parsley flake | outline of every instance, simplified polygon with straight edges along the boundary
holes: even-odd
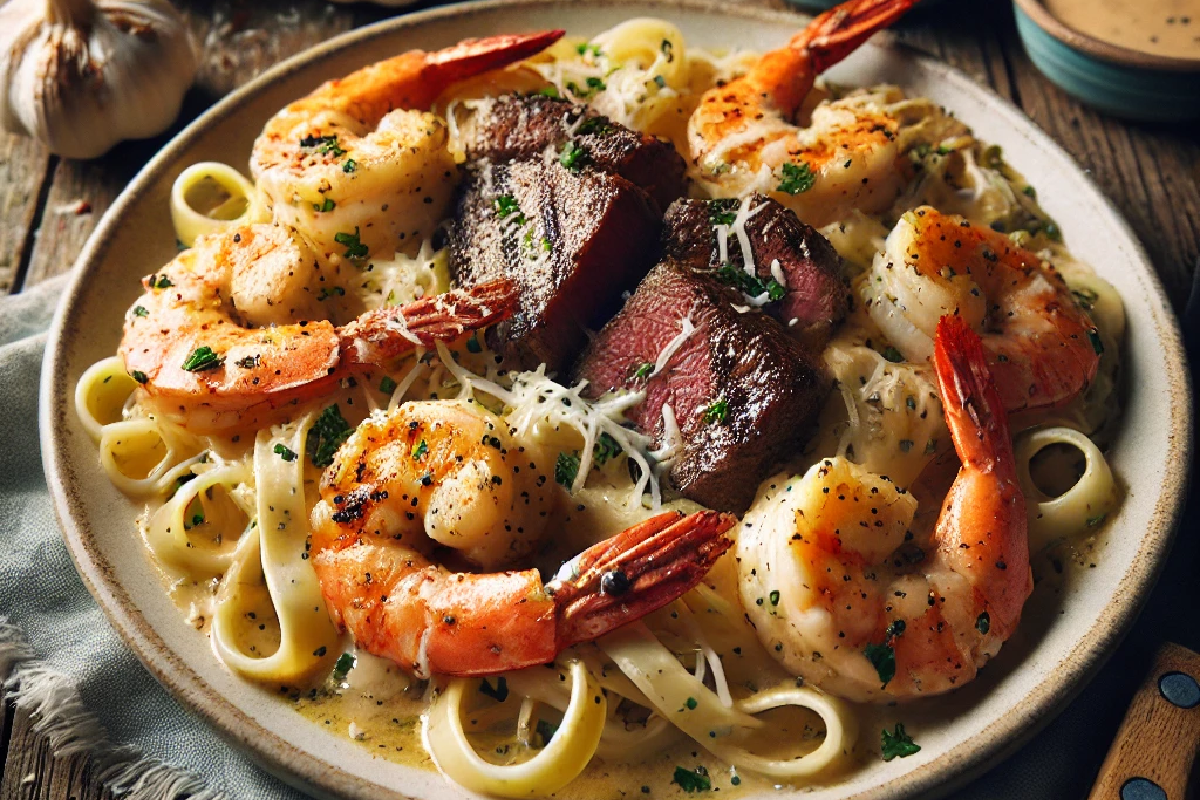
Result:
[[[564,167],[573,172],[580,172],[590,161],[587,149],[573,142],[567,142],[559,159],[560,164]]]
[[[295,461],[297,457],[297,453],[293,451],[281,443],[277,443],[273,448],[273,452],[281,457],[286,462],[291,462]]]
[[[720,199],[710,201],[708,205],[710,224],[714,226],[721,225],[732,226],[736,220],[736,212],[741,202],[736,199]]]
[[[429,448],[425,439],[422,438],[417,444],[412,447],[411,452],[411,456],[414,461],[419,461],[429,452]]]
[[[310,459],[314,466],[322,468],[330,465],[337,450],[354,430],[341,415],[338,405],[334,404],[324,409],[315,421],[306,438],[306,448],[310,455]]]
[[[389,376],[384,376],[380,381],[379,388],[382,393],[389,395],[394,393],[398,385],[396,381]]]
[[[881,748],[882,756],[885,761],[890,761],[897,757],[903,758],[917,753],[921,749],[905,731],[903,723],[897,723],[892,734],[885,729],[881,731]]]
[[[360,228],[356,226],[353,234],[342,232],[335,233],[334,240],[347,248],[344,254],[347,258],[354,260],[359,260],[364,259],[368,256],[369,251],[366,245],[362,244],[360,237]]]
[[[341,168],[344,173],[352,173],[356,171],[357,167],[357,162],[352,158],[346,160]]]
[[[707,791],[711,789],[711,782],[706,769],[702,766],[697,766],[695,770],[689,770],[682,766],[675,766],[672,783],[679,785],[686,792],[691,793],[699,791]]]
[[[988,612],[984,610],[977,618],[975,625],[980,634],[987,635],[990,629],[990,616]]]
[[[875,669],[884,687],[894,678],[896,669],[894,648],[887,642],[883,644],[868,643],[864,649],[864,655]]]
[[[150,288],[161,289],[169,288],[175,285],[173,283],[167,275],[163,274],[164,275],[151,275],[149,281]]]
[[[218,355],[210,348],[206,346],[201,346],[196,349],[184,362],[182,366],[184,370],[195,372],[210,370],[220,368],[224,362],[224,357]]]
[[[332,297],[345,295],[345,288],[338,286],[332,287],[322,287],[318,295],[317,300],[322,301],[326,300]]]
[[[622,448],[610,434],[602,432],[598,438],[593,448],[593,457],[596,465],[602,466],[609,460],[616,457],[622,453]]]
[[[333,669],[333,676],[336,681],[340,681],[344,680],[350,670],[354,668],[356,664],[356,657],[350,653],[343,653],[336,662]]]
[[[810,190],[814,185],[815,177],[810,166],[806,163],[797,164],[787,163],[781,166],[782,178],[777,190],[791,195],[795,195]]]
[[[905,360],[903,354],[896,348],[892,346],[888,346],[882,351],[881,355],[888,361],[892,363],[900,363]]]
[[[145,317],[149,315],[149,311],[144,307],[140,305],[136,305],[133,309],[134,316],[139,317]]]
[[[545,720],[539,719],[536,725],[536,731],[541,739],[544,747],[548,745],[560,727],[552,724]]]
[[[312,205],[314,212],[329,212],[335,209],[335,203],[333,199],[328,197],[324,197],[321,203],[313,203]]]
[[[328,136],[307,136],[300,139],[300,145],[303,147],[316,147],[318,153],[325,154],[331,154],[336,157],[345,156],[345,152],[340,146],[336,135]]]
[[[130,376],[139,384],[146,384],[148,381],[148,376],[143,372],[139,370],[134,370],[130,372]]]
[[[556,464],[554,471],[554,476],[556,483],[568,489],[573,486],[577,476],[580,464],[580,458],[578,454],[571,454],[564,452],[560,452]]]
[[[643,362],[634,370],[633,375],[634,378],[643,379],[648,379],[653,373],[655,364],[649,362]]]
[[[701,417],[703,423],[708,424],[722,424],[727,420],[729,412],[729,406],[728,401],[723,398],[716,401],[704,410]]]
[[[504,702],[509,694],[506,678],[503,676],[498,677],[496,685],[493,687],[487,678],[482,679],[479,691],[483,694],[492,698],[498,702]]]

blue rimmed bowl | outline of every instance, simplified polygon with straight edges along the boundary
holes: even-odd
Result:
[[[1200,119],[1200,60],[1153,55],[1107,43],[1066,26],[1049,12],[1040,0],[1014,0],[1017,28],[1027,53],[1037,68],[1062,89],[1080,101],[1110,114],[1131,119],[1162,122]]]

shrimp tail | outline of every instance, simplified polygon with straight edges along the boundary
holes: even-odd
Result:
[[[365,313],[340,330],[342,352],[349,354],[352,363],[378,365],[406,354],[418,347],[431,348],[438,342],[454,341],[469,331],[483,329],[510,317],[516,309],[518,295],[514,284],[509,279],[498,279],[466,289],[452,290],[444,294],[428,296],[402,306],[383,307]]]
[[[584,551],[577,561],[577,578],[561,584],[551,583],[547,587],[554,600],[557,613],[557,641],[560,647],[594,639],[665,605],[682,595],[699,581],[733,542],[724,534],[738,522],[733,515],[708,510],[685,516],[678,512],[660,514]]]
[[[528,34],[495,35],[483,38],[466,39],[450,47],[428,54],[425,59],[426,66],[435,72],[444,85],[502,67],[537,54],[551,45],[565,34],[565,30],[555,29]]]
[[[823,13],[789,42],[790,47],[806,53],[812,66],[811,73],[815,75],[823,72],[849,55],[878,30],[890,26],[913,6],[917,0],[849,0]]]
[[[934,362],[948,425],[960,460],[971,467],[983,467],[1005,458],[1011,464],[1013,457],[1006,412],[987,362],[980,337],[961,316],[945,315],[940,319],[936,329],[934,348]]]

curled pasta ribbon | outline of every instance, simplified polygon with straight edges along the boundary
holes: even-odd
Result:
[[[111,356],[95,363],[84,372],[76,386],[75,401],[77,414],[85,428],[94,441],[100,442],[103,426],[122,420],[124,404],[137,387],[136,381],[126,373],[123,362],[119,356]]]
[[[450,679],[442,691],[435,696],[423,718],[423,741],[438,767],[450,779],[470,790],[508,798],[546,796],[559,790],[581,773],[593,756],[603,733],[608,701],[582,661],[573,661],[569,667],[571,678],[571,695],[557,732],[540,752],[530,760],[518,764],[498,765],[486,762],[468,742],[462,723],[465,696],[478,684],[473,679]]]
[[[153,418],[145,417],[106,424],[101,427],[99,448],[101,463],[111,482],[121,491],[134,496],[160,495],[168,490],[178,477],[186,473],[195,462],[196,446]],[[144,465],[152,462],[153,466],[148,469],[144,477],[134,477],[126,472],[126,465]]]
[[[269,222],[271,215],[256,187],[236,170],[229,166],[218,162],[201,162],[185,169],[173,183],[170,198],[172,219],[178,241],[185,247],[191,247],[199,236],[211,233],[217,233],[246,225]]]
[[[305,440],[314,416],[309,414],[296,424],[258,432],[254,450],[254,476],[257,500],[257,523],[246,533],[219,587],[211,637],[218,656],[231,669],[251,679],[289,682],[305,679],[336,655],[339,636],[329,615],[315,573],[307,559],[309,528],[303,471]],[[272,656],[246,656],[233,635],[243,604],[240,596],[244,587],[256,583],[259,563],[280,626],[280,646]],[[280,451],[294,454],[290,459],[280,456]]]
[[[1116,496],[1114,477],[1104,455],[1089,437],[1074,429],[1063,427],[1054,427],[1029,431],[1019,436],[1014,446],[1019,478],[1030,508],[1030,551],[1035,552],[1057,540],[1070,536],[1096,524],[1111,508]],[[1066,444],[1078,449],[1085,457],[1085,470],[1075,485],[1058,497],[1050,498],[1038,489],[1030,474],[1030,463],[1040,450],[1054,444]]]
[[[658,641],[643,623],[637,622],[599,639],[600,646],[655,707],[656,711],[709,751],[728,763],[778,779],[794,780],[814,776],[832,767],[852,751],[857,733],[851,713],[842,701],[809,688],[785,687],[762,691],[726,707],[717,696],[683,667],[672,653]],[[817,749],[800,757],[788,759],[768,759],[754,754],[735,743],[736,735],[763,725],[753,714],[785,705],[794,705],[815,711],[827,726],[824,740]]]
[[[224,574],[237,559],[236,549],[229,551],[209,551],[190,546],[186,533],[185,515],[189,504],[202,493],[215,486],[221,486],[231,490],[249,481],[250,473],[243,465],[235,463],[205,471],[181,486],[171,498],[150,517],[145,529],[146,544],[160,563],[192,575],[212,576]],[[196,463],[192,460],[171,471],[170,475],[182,475]],[[230,491],[231,498],[237,496]]]
[[[661,77],[666,85],[677,90],[686,90],[688,85],[688,62],[685,41],[679,28],[665,20],[649,18],[635,18],[622,23],[596,36],[593,41],[607,59],[610,66],[617,68],[628,65],[635,65],[645,72],[645,81],[651,81],[656,77]]]

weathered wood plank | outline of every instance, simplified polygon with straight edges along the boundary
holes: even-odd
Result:
[[[48,777],[50,757],[48,740],[34,732],[34,720],[26,709],[17,708],[13,716],[13,724],[3,777],[0,781],[0,800],[33,800],[38,797],[44,779]]]
[[[0,297],[19,288],[20,273],[27,260],[31,241],[30,232],[37,218],[39,203],[49,176],[51,158],[45,148],[33,140],[0,133]]]

